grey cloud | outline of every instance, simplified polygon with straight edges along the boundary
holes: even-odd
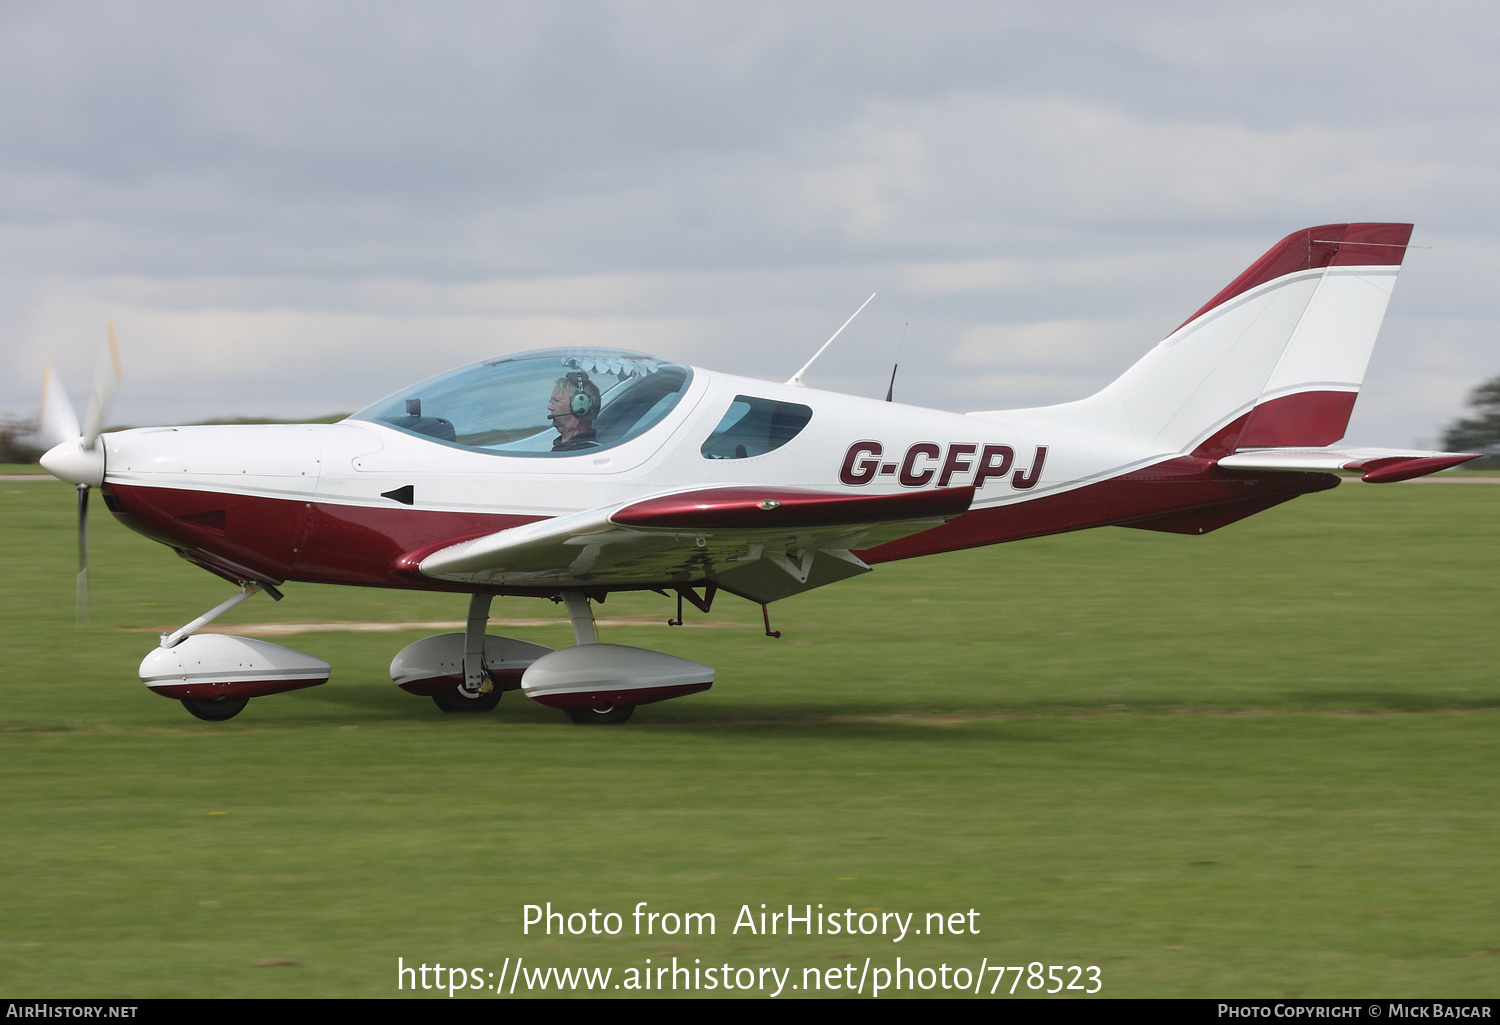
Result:
[[[372,400],[375,392],[506,346],[585,336],[774,378],[791,372],[872,289],[882,295],[818,365],[822,382],[880,394],[903,324],[912,323],[898,395],[952,408],[1064,400],[1109,379],[1288,230],[1341,219],[1414,219],[1429,250],[1411,255],[1355,421],[1365,441],[1404,444],[1448,417],[1467,386],[1495,372],[1497,233],[1497,17],[1486,5],[1322,4],[752,4],[180,4],[7,5],[0,18],[0,408],[28,409],[49,355],[82,388],[105,314],[116,313],[137,370],[121,406],[165,419],[222,412],[312,412]],[[1058,347],[1058,367],[1036,368],[994,344],[955,395],[975,338],[1036,339],[1061,322],[1112,326]]]

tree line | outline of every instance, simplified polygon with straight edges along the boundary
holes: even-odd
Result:
[[[1500,469],[1500,376],[1480,384],[1471,394],[1468,403],[1474,416],[1459,419],[1449,427],[1444,437],[1445,450],[1456,452],[1485,452],[1486,458],[1466,464],[1470,468]]]
[[[36,463],[43,452],[36,436],[37,422],[33,419],[27,419],[9,415],[0,415],[0,463],[17,464],[22,463]]]

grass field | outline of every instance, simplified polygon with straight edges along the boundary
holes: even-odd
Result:
[[[232,723],[205,724],[141,687],[134,670],[156,638],[230,594],[229,586],[116,525],[95,502],[92,631],[73,630],[73,494],[63,483],[0,483],[0,632],[9,672],[0,690],[0,991],[7,996],[397,996],[397,960],[499,972],[507,956],[532,966],[637,968],[666,963],[792,968],[787,996],[805,968],[988,965],[1098,965],[1105,996],[1492,996],[1500,992],[1500,484],[1343,485],[1200,538],[1112,528],[879,567],[873,574],[771,606],[780,641],[761,636],[758,608],[730,597],[680,630],[661,626],[673,607],[658,595],[611,597],[600,639],[666,650],[718,668],[713,691],[641,709],[625,728],[581,728],[513,693],[493,715],[452,717],[389,684],[390,656],[425,633],[328,631],[275,639],[335,664],[327,686],[255,701]],[[742,904],[904,912],[977,912],[978,935],[768,937],[731,931]],[[279,605],[257,596],[221,622],[458,620],[462,598],[291,584]],[[619,937],[522,935],[523,905],[549,902],[561,910],[622,913]],[[632,936],[629,912],[642,900],[655,912],[715,912],[715,936]],[[554,620],[514,634],[554,646],[571,642],[564,614],[547,602],[497,600],[495,633],[507,617]]]

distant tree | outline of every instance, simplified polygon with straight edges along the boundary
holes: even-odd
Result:
[[[22,418],[12,414],[0,414],[0,464],[36,464],[45,450],[45,446],[38,434],[39,425],[35,419]],[[334,423],[347,417],[348,413],[336,413],[317,417],[295,420],[284,420],[256,417],[242,417],[203,421],[204,424],[322,423]],[[104,430],[113,431],[129,429],[126,425],[110,425]]]
[[[36,442],[37,422],[8,415],[0,416],[0,463],[36,463],[43,452],[42,448]]]
[[[1475,411],[1475,416],[1458,420],[1448,428],[1444,438],[1445,449],[1456,452],[1485,452],[1488,457],[1466,465],[1475,468],[1500,468],[1500,376],[1480,384],[1471,394],[1468,404]]]

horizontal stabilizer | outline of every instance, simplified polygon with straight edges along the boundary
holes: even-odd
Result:
[[[1363,482],[1382,483],[1406,480],[1450,468],[1480,457],[1480,454],[1468,454],[1371,448],[1261,448],[1239,450],[1218,460],[1217,465],[1223,469],[1254,471],[1271,470],[1317,472],[1340,470],[1361,472]]]

